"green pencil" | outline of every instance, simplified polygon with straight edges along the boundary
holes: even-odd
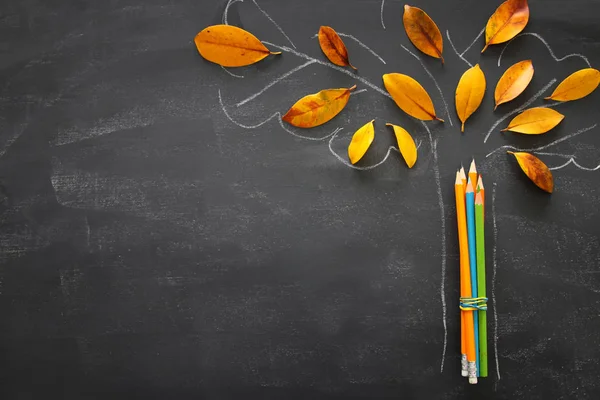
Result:
[[[478,297],[487,297],[486,290],[485,263],[485,250],[484,227],[484,223],[483,200],[482,193],[478,191],[475,198],[475,213],[476,237],[477,271]],[[479,358],[480,356],[479,369],[480,377],[488,377],[488,362],[487,339],[487,311],[478,311],[479,325]]]

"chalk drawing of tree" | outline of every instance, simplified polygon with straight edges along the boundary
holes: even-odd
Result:
[[[370,164],[351,165],[342,152],[349,142],[351,133],[373,116],[360,120],[351,116],[339,116],[325,126],[341,125],[318,136],[313,136],[306,130],[295,129],[283,123],[280,110],[261,120],[252,119],[253,110],[263,111],[260,105],[261,96],[267,96],[274,86],[291,79],[309,66],[318,65],[335,73],[349,75],[359,86],[352,96],[362,96],[366,92],[380,96],[389,101],[386,107],[395,107],[390,95],[382,87],[379,76],[366,76],[332,64],[323,56],[312,56],[298,49],[292,39],[256,0],[227,0],[222,16],[222,24],[230,24],[232,14],[239,16],[252,7],[274,26],[285,43],[263,40],[266,45],[283,52],[283,57],[297,57],[299,64],[271,81],[247,97],[226,102],[227,88],[218,88],[217,93],[220,108],[230,122],[246,130],[254,130],[272,128],[277,125],[285,132],[297,138],[325,142],[332,156],[346,167],[364,172],[381,167],[385,164],[399,161],[390,159],[398,149],[391,145],[380,159]],[[446,123],[406,122],[420,127],[415,135],[418,146],[428,148],[422,150],[430,153],[432,158],[431,168],[436,186],[442,235],[440,300],[442,306],[444,337],[440,368],[443,372],[447,346],[446,295],[446,282],[447,246],[445,237],[447,213],[442,193],[443,189],[440,176],[440,150],[439,145],[441,129],[448,131],[448,135],[460,135],[460,129],[455,118],[454,105],[454,92],[444,93],[435,75],[431,72],[432,64],[409,45],[400,44],[394,46],[404,53],[403,62],[417,62],[421,65],[422,76],[414,77],[422,83],[428,80],[437,93],[432,93],[436,106]],[[482,139],[479,152],[483,151],[480,166],[493,174],[499,163],[506,163],[506,150],[525,151],[535,154],[548,162],[550,170],[560,170],[569,166],[586,171],[600,171],[600,165],[586,165],[578,160],[578,156],[569,150],[557,150],[560,144],[564,144],[597,127],[595,123],[555,139],[523,147],[508,144],[490,148],[488,141],[504,127],[510,117],[533,105],[540,107],[570,107],[564,103],[542,103],[541,99],[565,74],[561,73],[549,80],[534,94],[517,107],[498,117],[493,115],[494,122],[483,132],[474,132],[467,128],[466,135],[476,135]],[[591,67],[589,60],[582,54],[571,54],[559,57],[540,34],[532,32],[524,32],[502,46],[495,66],[502,71],[510,65],[503,58],[518,46],[511,43],[527,40],[537,40],[547,51],[556,64],[568,59],[578,60],[580,68]],[[354,32],[337,32],[344,38],[346,45],[363,52],[355,60],[369,56],[385,68],[385,72],[402,72],[402,65],[388,63],[384,55],[359,39],[361,27],[356,25]],[[479,43],[484,32],[483,28],[463,51],[458,50],[449,31],[445,30],[447,42],[457,59],[449,62],[464,63],[464,70],[474,65],[473,60],[479,56]],[[495,305],[496,251],[494,239],[491,298],[494,324],[492,331],[497,380],[500,376],[497,347],[498,337],[498,325]],[[491,192],[491,209],[494,238],[497,234],[495,209],[496,187],[494,182]],[[230,75],[232,87],[238,79],[247,81],[250,77],[233,70],[223,68],[225,74]],[[382,0],[379,9],[382,33],[390,29],[385,23],[386,1]],[[401,13],[394,16],[394,24],[401,26]],[[336,26],[333,17],[327,17],[325,24]],[[488,79],[488,96],[495,82]],[[527,58],[528,54],[517,54],[519,60]],[[295,95],[298,99],[310,92],[302,92]],[[452,83],[455,87],[460,76],[455,76]],[[281,105],[282,110],[288,109],[290,104]],[[310,80],[310,76],[296,79]],[[252,26],[244,27],[252,32]],[[388,43],[378,43],[380,47]],[[485,113],[480,109],[478,113]],[[421,146],[425,142],[428,146]]]

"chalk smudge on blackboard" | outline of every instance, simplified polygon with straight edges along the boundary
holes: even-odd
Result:
[[[544,38],[540,35],[536,33],[532,32],[525,32],[518,35],[507,43],[502,50],[498,58],[497,66],[500,67],[502,57],[508,46],[511,43],[516,39],[523,36],[532,36],[536,38],[542,42],[545,46],[554,60],[560,62],[564,60],[569,58],[576,57],[581,58],[587,65],[587,66],[591,68],[591,65],[589,61],[584,55],[577,53],[572,53],[560,58],[557,57],[550,46]]]
[[[586,167],[581,165],[575,161],[574,157],[572,157],[566,162],[558,166],[553,167],[549,167],[550,170],[558,170],[563,168],[571,164],[582,170],[589,171],[595,171],[599,169],[600,169],[600,164],[595,167]]]

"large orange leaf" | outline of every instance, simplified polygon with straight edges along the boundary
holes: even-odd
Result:
[[[342,40],[335,30],[328,26],[321,26],[318,35],[319,44],[323,52],[332,63],[339,66],[349,66],[356,70],[357,68],[350,64],[346,47]]]
[[[524,29],[528,22],[530,13],[527,0],[508,0],[501,4],[487,22],[486,29],[486,44],[482,51],[482,54],[490,45],[503,43],[513,38]]]
[[[495,90],[495,108],[502,104],[513,100],[523,92],[532,80],[534,73],[534,69],[531,60],[526,60],[517,63],[508,68],[499,80]]]
[[[560,101],[568,101],[580,99],[592,93],[597,88],[600,83],[600,71],[593,68],[587,68],[575,72],[561,82],[548,99]]]
[[[552,173],[544,163],[536,157],[531,154],[524,152],[509,152],[507,153],[514,155],[517,160],[520,167],[524,173],[528,176],[530,180],[540,188],[548,193],[552,193],[554,186]]]
[[[464,126],[465,122],[479,107],[483,99],[486,88],[486,81],[485,76],[478,64],[467,70],[462,76],[456,88],[455,99],[456,110],[460,120],[462,123],[461,132],[464,132]]]
[[[356,88],[356,84],[350,88],[331,89],[323,90],[315,94],[308,95],[297,101],[281,119],[295,126],[303,128],[309,128],[321,125],[329,121],[342,111],[348,102],[350,96],[350,92]]]
[[[265,58],[270,54],[280,54],[280,52],[272,52],[268,49],[252,34],[240,28],[229,25],[214,25],[206,28],[196,35],[194,41],[199,52],[205,59],[220,65],[227,67],[237,67],[249,65],[257,62]]]
[[[413,167],[417,160],[417,148],[413,138],[405,129],[397,125],[389,123],[385,125],[392,127],[397,140],[398,148],[409,169]]]
[[[424,120],[438,120],[443,122],[443,120],[437,117],[435,111],[431,98],[422,86],[414,79],[407,75],[397,73],[383,74],[383,79],[385,87],[400,109],[417,119]]]
[[[527,109],[517,116],[509,123],[508,127],[501,131],[509,131],[526,134],[542,134],[547,132],[555,127],[564,119],[564,115],[552,109],[543,107]]]
[[[442,55],[443,49],[443,41],[441,33],[439,29],[433,20],[422,9],[405,5],[403,19],[404,28],[410,40],[419,50],[428,55],[436,58],[440,58],[443,64],[445,62]]]
[[[357,130],[354,134],[350,144],[348,148],[348,155],[351,163],[354,164],[358,162],[364,155],[367,151],[374,139],[374,119]]]

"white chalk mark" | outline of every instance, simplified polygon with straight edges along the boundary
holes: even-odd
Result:
[[[235,74],[231,72],[226,68],[222,66],[221,67],[222,69],[230,75],[236,78],[244,78],[244,76]]]
[[[259,96],[271,87],[275,85],[291,75],[297,72],[310,65],[316,62],[311,60],[292,69],[279,77],[275,79],[258,92],[239,102],[234,106],[239,107],[245,104]]]
[[[369,89],[362,89],[360,90],[351,92],[351,95],[354,95],[359,94],[365,92],[369,91],[367,90]]]
[[[502,50],[498,58],[497,66],[500,67],[502,57],[509,44],[513,41],[518,38],[526,35],[535,37],[541,41],[545,46],[554,60],[560,62],[564,60],[569,58],[576,57],[581,58],[587,65],[587,66],[591,68],[591,65],[589,61],[584,55],[576,53],[570,54],[560,58],[557,57],[548,43],[539,34],[531,32],[526,32],[518,35],[507,43]]]
[[[291,45],[292,47],[296,48],[296,47],[289,37],[287,35],[279,25],[271,18],[269,14],[260,7],[256,1],[257,0],[252,0],[253,2],[261,13],[268,19],[279,31],[286,39]]]
[[[493,236],[494,240],[493,247],[493,251],[492,255],[493,259],[492,292],[492,299],[494,314],[494,349],[496,368],[497,378],[498,382],[500,379],[500,374],[498,350],[498,327],[497,304],[495,292],[497,272],[497,239],[498,233],[496,217],[496,192],[497,184],[494,182],[493,186],[492,201]]]
[[[494,150],[486,155],[486,158],[499,151],[504,149],[509,150],[527,152],[537,152],[546,149],[562,142],[570,139],[595,128],[598,124],[594,124],[594,125],[584,128],[565,136],[550,143],[536,148],[523,149],[519,149],[514,146],[508,145],[502,146]]]
[[[575,161],[574,157],[571,157],[568,161],[561,165],[548,168],[551,170],[558,170],[563,168],[571,164],[582,170],[589,171],[595,171],[600,169],[600,164],[595,167],[591,168],[592,167],[586,167],[579,164]]]
[[[469,46],[461,53],[459,54],[462,56],[471,49],[471,48],[484,33],[486,28],[484,27],[479,33]]]
[[[437,141],[433,140],[432,134],[429,128],[425,122],[421,121],[421,123],[427,131],[433,157],[433,167],[436,185],[441,222],[441,245],[442,249],[441,258],[441,273],[440,294],[442,306],[442,311],[444,334],[443,348],[441,361],[440,372],[443,373],[445,359],[447,346],[447,309],[445,289],[446,265],[447,256],[446,251],[446,230],[445,209],[443,199],[441,182],[437,149]]]
[[[386,29],[384,22],[384,10],[385,0],[382,0],[381,4],[380,13],[381,24],[384,30]]]
[[[373,50],[361,41],[355,37],[353,35],[340,32],[337,32],[339,36],[346,37],[347,37],[355,41],[362,47],[371,53],[376,57],[384,64],[386,64],[385,60],[380,56]],[[317,38],[319,34],[316,34],[311,37],[313,38]]]
[[[436,79],[426,67],[425,65],[419,57],[408,49],[403,45],[401,45],[402,48],[410,54],[417,59],[422,66],[426,73],[427,73],[434,83],[440,95],[442,101],[445,108],[447,118],[450,124],[450,126],[453,126],[452,119],[446,102],[442,91]]]
[[[555,156],[565,158],[570,158],[575,156],[573,155],[568,155],[559,153],[543,152],[535,152],[535,154],[540,155],[551,156]]]
[[[541,96],[556,82],[556,79],[552,79],[551,81],[526,102],[521,106],[517,108],[506,114],[497,120],[492,126],[487,133],[484,139],[484,143],[486,143],[494,129],[502,122],[509,117],[513,115],[518,113],[526,108]]]
[[[228,20],[228,10],[230,6],[236,2],[242,2],[245,0],[229,0],[225,8],[222,19],[223,24],[228,25],[229,25]]]
[[[263,43],[268,45],[290,53],[307,60],[311,60],[319,64],[338,71],[345,74],[350,76],[355,79],[361,82],[386,97],[391,99],[391,95],[376,85],[372,83],[366,79],[356,75],[348,70],[332,64],[314,58],[298,51],[290,48],[286,46],[282,46],[274,44],[269,42],[263,41]]]
[[[321,141],[329,138],[337,134],[337,133],[343,129],[339,127],[330,133],[322,137],[316,137],[304,136],[296,133],[287,128],[283,123],[280,113],[277,113],[279,117],[278,120],[281,127],[283,129],[290,134],[295,137],[307,140],[314,141]]]
[[[87,240],[87,244],[88,250],[90,247],[90,243],[91,229],[89,223],[89,221],[87,215],[85,217],[86,228]]]
[[[453,42],[452,41],[448,30],[447,29],[446,34],[447,38],[452,48],[458,57],[466,63],[469,67],[473,67],[473,65],[465,58],[464,58],[462,54],[458,53],[458,52]]]
[[[352,164],[333,150],[332,145],[333,141],[337,135],[338,132],[335,132],[329,141],[329,149],[332,155],[345,165],[350,168],[363,171],[371,170],[378,167],[387,161],[392,151],[400,152],[399,150],[393,146],[389,147],[387,152],[383,159],[379,162],[373,165],[365,167],[359,167]]]

